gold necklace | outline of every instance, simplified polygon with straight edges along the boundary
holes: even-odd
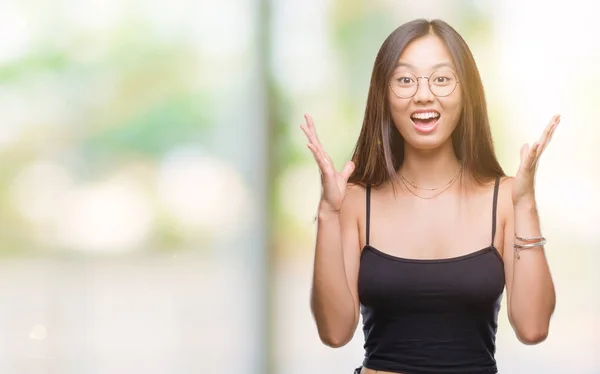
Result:
[[[401,180],[404,185],[409,192],[415,196],[426,200],[432,199],[438,196],[450,188],[458,178],[459,175],[462,170],[462,166],[461,165],[458,172],[448,183],[442,190],[430,197],[422,196],[418,194],[410,189],[406,182],[408,182],[416,188],[420,188],[411,183],[410,181],[406,180],[401,176]]]
[[[422,190],[433,191],[437,190],[437,189],[441,187],[431,188],[426,188],[420,187],[415,184],[409,180],[401,173],[400,176],[403,181],[411,185],[413,188]],[[447,186],[452,184],[458,176],[462,170],[462,165],[461,165],[458,170],[454,177],[445,185],[442,187],[447,187]]]

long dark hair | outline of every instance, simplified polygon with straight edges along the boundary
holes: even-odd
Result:
[[[482,81],[470,49],[460,34],[444,21],[419,19],[401,25],[386,38],[377,55],[373,69],[362,128],[352,158],[356,168],[349,179],[350,183],[377,186],[394,179],[404,157],[404,140],[397,129],[393,124],[389,108],[388,95],[388,83],[401,54],[409,43],[427,35],[434,35],[440,38],[448,49],[456,67],[463,99],[463,107],[457,126],[452,135],[452,142],[455,154],[462,163],[464,171],[479,183],[484,183],[496,177],[505,175],[495,156]]]

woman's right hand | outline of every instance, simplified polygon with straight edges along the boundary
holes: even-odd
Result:
[[[329,155],[325,152],[318,138],[313,120],[309,115],[305,115],[305,124],[301,124],[301,128],[307,136],[309,142],[307,146],[311,151],[316,162],[320,170],[322,185],[322,191],[320,208],[320,212],[337,214],[340,210],[346,193],[348,180],[353,171],[355,166],[352,161],[348,161],[341,172],[337,171],[333,162]]]

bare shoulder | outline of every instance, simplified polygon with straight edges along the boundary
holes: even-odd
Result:
[[[499,202],[504,205],[505,204],[512,204],[512,188],[514,181],[514,177],[510,176],[505,176],[500,179],[499,194]]]
[[[514,177],[510,176],[505,176],[501,178],[500,183],[500,188],[508,186],[510,188],[512,188],[512,185],[514,181]]]
[[[356,253],[360,253],[361,243],[364,241],[363,232],[365,212],[366,189],[363,185],[353,184],[347,186],[346,194],[342,206],[340,213],[340,216],[342,228],[342,233],[345,238],[348,247],[356,248]]]
[[[342,213],[347,214],[354,215],[358,213],[360,209],[362,209],[364,205],[366,197],[366,188],[359,184],[348,184],[345,197],[342,206]]]
[[[512,189],[514,181],[514,177],[510,176],[506,176],[501,178],[499,189],[498,199],[498,203],[500,214],[502,218],[503,223],[506,223],[506,220],[511,218],[513,213],[512,206]]]
[[[495,245],[502,257],[504,255],[504,249],[505,235],[507,228],[507,224],[513,215],[512,212],[512,187],[514,178],[510,176],[504,176],[500,178],[499,189],[497,199],[497,214],[498,230],[495,241]]]

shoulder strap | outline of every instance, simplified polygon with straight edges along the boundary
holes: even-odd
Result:
[[[495,237],[496,227],[497,205],[498,194],[500,177],[496,177],[494,189],[493,200],[492,224],[492,240],[491,244],[493,247]]]
[[[366,245],[369,245],[370,227],[370,204],[371,186],[369,183],[366,187]]]

